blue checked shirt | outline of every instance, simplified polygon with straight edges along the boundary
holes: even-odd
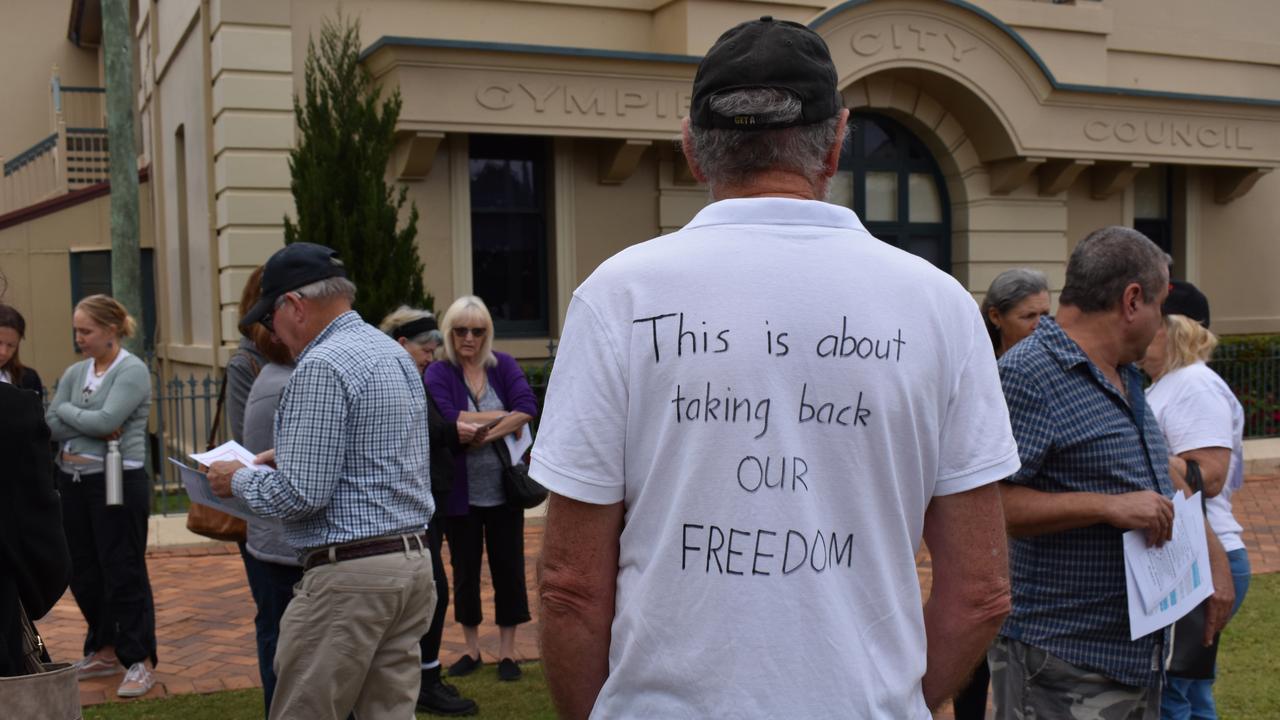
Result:
[[[1119,369],[1130,401],[1113,388],[1079,346],[1051,319],[1043,317],[1033,335],[1016,345],[999,360],[999,369],[1022,466],[1008,481],[1040,491],[1115,494],[1148,490],[1171,496],[1166,446],[1153,413],[1147,408],[1140,372],[1130,364]],[[1102,524],[1072,530],[1009,540],[1013,608],[1000,634],[1040,648],[1074,665],[1100,673],[1117,682],[1134,686],[1156,686],[1161,677],[1162,631],[1131,642],[1126,597],[1126,580],[1121,529]]]
[[[362,320],[356,312],[347,312],[332,321],[299,355],[297,366],[282,394],[274,425],[277,471],[265,472],[242,469],[235,473],[231,490],[260,515],[284,520],[286,540],[299,551],[394,533],[424,529],[434,510],[429,481],[427,413],[422,381],[413,360],[398,344]]]

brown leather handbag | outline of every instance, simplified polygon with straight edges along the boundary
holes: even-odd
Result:
[[[247,526],[244,520],[207,506],[192,502],[188,509],[186,527],[190,532],[219,541],[243,543],[246,539]],[[215,415],[210,430],[206,446],[207,451],[214,448],[224,406],[227,382],[224,376],[220,389]]]

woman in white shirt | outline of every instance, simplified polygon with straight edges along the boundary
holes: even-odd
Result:
[[[125,672],[116,694],[126,698],[145,695],[155,683],[153,670],[157,657],[154,602],[145,562],[151,493],[146,469],[146,429],[151,394],[150,373],[145,363],[122,347],[122,340],[132,335],[137,325],[119,302],[105,295],[93,295],[79,302],[73,315],[75,342],[85,359],[70,366],[62,375],[45,416],[53,439],[61,445],[57,460],[64,528],[72,558],[71,590],[88,626],[84,649],[86,656],[77,664],[80,678],[115,676]],[[118,440],[123,460],[123,505],[106,506],[104,461],[109,440]]]
[[[1201,293],[1188,284],[1183,283],[1165,305],[1166,321],[1153,340],[1141,364],[1154,383],[1147,389],[1147,400],[1158,421],[1169,448],[1171,473],[1184,478],[1187,460],[1198,463],[1203,477],[1207,519],[1227,553],[1236,594],[1233,615],[1246,595],[1251,574],[1247,552],[1241,536],[1243,529],[1231,514],[1231,495],[1243,485],[1243,410],[1236,397],[1220,376],[1205,364],[1219,341],[1208,329],[1208,304]],[[1217,718],[1212,692],[1213,679],[1201,680],[1168,676],[1161,702],[1162,718]]]

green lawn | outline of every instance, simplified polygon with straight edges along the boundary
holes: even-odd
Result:
[[[1280,717],[1280,655],[1277,651],[1277,638],[1280,634],[1280,573],[1254,577],[1244,603],[1223,634],[1220,644],[1218,663],[1218,679],[1214,687],[1220,716],[1232,720],[1267,720]]]
[[[1280,633],[1280,574],[1254,577],[1245,603],[1224,634],[1219,655],[1219,678],[1216,688],[1220,716],[1232,720],[1272,720],[1280,717],[1280,653],[1276,652],[1276,638]],[[163,700],[97,706],[85,710],[85,720],[160,720],[171,718],[186,720],[253,720],[261,717],[261,691],[253,690],[209,695],[189,695]],[[453,681],[463,693],[480,703],[479,718],[542,719],[555,717],[540,664],[532,663],[523,666],[524,678],[515,684],[497,681],[495,665],[489,664],[475,675]],[[419,713],[419,719],[432,717]]]

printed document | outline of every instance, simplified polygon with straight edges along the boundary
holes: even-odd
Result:
[[[207,467],[215,462],[224,461],[237,461],[254,470],[261,471],[270,471],[274,469],[265,465],[259,465],[254,462],[255,454],[251,452],[235,441],[229,441],[204,453],[189,454],[190,458]]]
[[[1147,547],[1145,531],[1132,529],[1123,535],[1131,639],[1135,640],[1172,624],[1195,608],[1213,593],[1204,517],[1200,492],[1187,499],[1177,492],[1173,499],[1175,516],[1173,538],[1161,548]]]
[[[175,458],[167,459],[177,467],[184,487],[191,501],[226,513],[256,525],[277,528],[283,527],[280,520],[271,518],[264,518],[256,514],[240,499],[235,497],[223,498],[213,494],[206,474],[190,467]]]
[[[519,439],[516,439],[514,432],[508,434],[503,438],[507,446],[511,462],[516,465],[521,464],[525,453],[529,450],[533,442],[533,434],[530,427],[527,423],[522,426]]]

